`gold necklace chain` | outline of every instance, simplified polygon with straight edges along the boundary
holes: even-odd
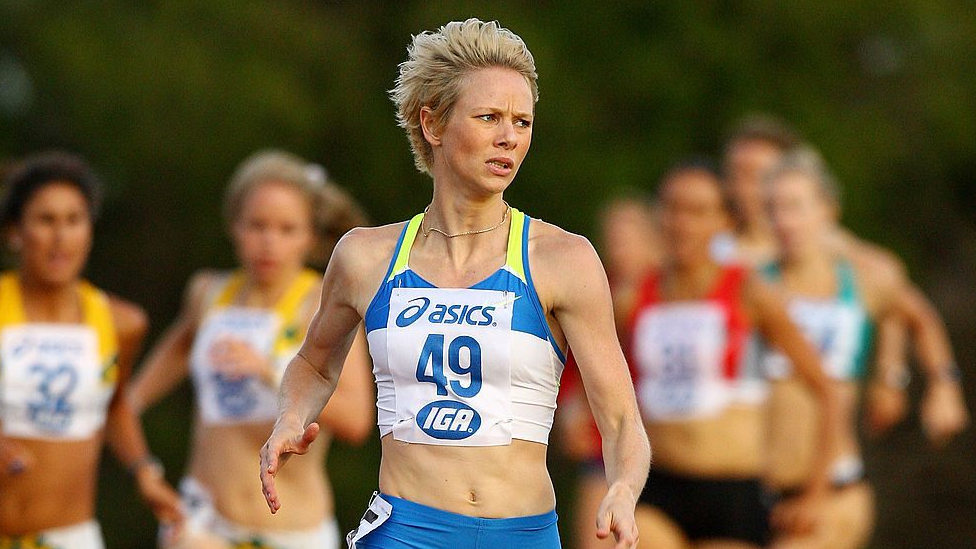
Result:
[[[448,238],[453,238],[461,236],[480,234],[492,231],[502,226],[508,219],[511,207],[508,203],[502,200],[506,207],[501,220],[498,224],[487,228],[462,232],[453,234],[450,234],[442,230],[432,226],[425,228],[423,221],[421,224],[421,230],[425,238],[429,236],[431,232],[436,232]],[[428,211],[430,206],[428,205],[424,211],[424,221],[426,221]]]

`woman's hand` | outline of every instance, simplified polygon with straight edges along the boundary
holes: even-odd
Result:
[[[20,444],[9,439],[0,437],[0,479],[10,478],[15,477],[29,470],[33,465],[33,458],[29,451]]]
[[[223,337],[213,343],[208,352],[208,356],[216,372],[232,380],[239,380],[246,377],[255,377],[270,385],[274,385],[274,370],[268,358],[260,354],[249,344],[245,340],[229,337]]]
[[[149,463],[138,468],[134,473],[139,493],[150,508],[160,523],[166,526],[175,528],[177,531],[181,528],[185,518],[180,498],[176,491],[167,483],[158,466]]]
[[[803,493],[793,498],[789,498],[777,504],[770,515],[771,526],[780,532],[797,535],[807,535],[815,529],[824,511],[828,488],[808,487]]]
[[[630,487],[623,483],[618,482],[611,485],[598,510],[596,520],[597,531],[596,536],[600,539],[606,539],[612,533],[616,542],[615,549],[632,549],[636,547],[639,537],[635,516],[636,498]]]
[[[921,404],[921,421],[923,429],[930,441],[937,446],[942,446],[953,436],[965,428],[969,422],[969,414],[967,410],[959,383],[947,380],[937,380],[929,383]]]
[[[904,419],[909,407],[908,395],[904,389],[873,380],[867,388],[865,403],[865,425],[870,435],[877,436],[885,434]]]
[[[266,501],[273,515],[281,508],[281,503],[276,491],[274,479],[279,470],[292,454],[304,455],[318,435],[320,429],[319,424],[314,422],[302,430],[300,424],[294,423],[286,425],[280,420],[276,425],[270,437],[261,450],[260,455],[261,468],[260,473],[262,488]]]

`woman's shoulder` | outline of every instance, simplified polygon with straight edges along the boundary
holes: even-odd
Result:
[[[139,340],[145,336],[149,327],[149,319],[147,313],[140,305],[110,293],[106,293],[113,323],[120,341]]]
[[[908,277],[906,268],[903,261],[892,251],[879,245],[857,237],[852,233],[844,232],[846,246],[838,254],[841,260],[849,262],[858,276],[882,284],[897,285],[906,281]]]
[[[400,222],[376,227],[358,227],[349,231],[341,238],[334,251],[331,263],[340,263],[346,268],[358,272],[372,268],[378,263],[389,261],[404,229],[408,222]]]
[[[323,281],[329,289],[328,294],[335,299],[356,305],[363,311],[376,290],[392,262],[401,235],[407,222],[402,222],[376,227],[362,227],[353,229],[341,238],[334,250]]]
[[[363,244],[380,245],[385,242],[389,242],[390,247],[398,240],[405,227],[410,221],[402,221],[394,223],[378,226],[370,227],[356,227],[347,232],[342,238],[340,242],[353,243],[357,245]]]
[[[216,293],[227,283],[237,271],[231,270],[202,269],[193,273],[190,277],[187,283],[184,294],[184,306],[192,308],[196,308],[211,300]]]
[[[589,240],[584,236],[570,232],[554,224],[538,219],[533,219],[530,227],[529,236],[530,253],[548,258],[554,261],[572,261],[582,256],[595,256],[595,250]]]
[[[605,272],[595,249],[586,237],[573,233],[553,224],[538,220],[533,220],[528,237],[529,265],[537,288],[577,288],[591,284],[608,285]]]

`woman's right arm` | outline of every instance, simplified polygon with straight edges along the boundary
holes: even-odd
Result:
[[[872,436],[882,435],[905,418],[908,410],[908,395],[906,389],[910,375],[907,368],[908,332],[906,322],[897,315],[889,314],[881,318],[877,323],[876,348],[874,363],[874,372],[867,384],[865,396],[865,427]]]
[[[835,452],[842,428],[842,422],[836,390],[824,372],[818,354],[789,316],[785,302],[778,293],[754,276],[747,282],[746,295],[749,308],[764,339],[780,350],[791,362],[795,373],[811,392],[820,405],[819,449],[811,476],[804,488],[802,496],[789,505],[780,506],[772,516],[778,528],[802,534],[811,530],[821,510],[823,499],[830,485],[830,474]]]
[[[373,430],[376,421],[375,390],[372,377],[372,364],[366,342],[365,330],[360,327],[349,351],[336,389],[322,413],[319,420],[337,437],[351,444],[363,444]]]
[[[301,348],[286,369],[279,392],[279,415],[269,439],[261,449],[261,478],[264,495],[272,513],[276,513],[281,505],[275,487],[274,478],[278,470],[292,454],[304,454],[318,435],[319,425],[316,421],[335,390],[347,355],[357,332],[356,328],[361,321],[357,300],[361,293],[364,276],[363,260],[358,252],[371,246],[361,235],[363,229],[357,229],[346,235],[337,245],[324,276],[320,305],[312,320]]]
[[[212,286],[215,274],[207,273],[199,273],[191,279],[184,301],[183,309],[177,319],[164,333],[159,341],[148,354],[141,368],[131,382],[127,394],[129,404],[138,416],[171,392],[175,387],[187,377],[189,356],[206,296]]]

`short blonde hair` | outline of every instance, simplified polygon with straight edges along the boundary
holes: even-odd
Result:
[[[296,155],[284,151],[268,149],[256,152],[240,163],[231,179],[225,193],[223,212],[229,227],[239,218],[246,196],[256,187],[267,182],[282,182],[295,188],[309,201],[312,213],[312,225],[317,244],[307,259],[308,264],[323,268],[327,263],[332,250],[340,237],[354,227],[368,225],[368,220],[362,209],[349,193],[329,180],[326,170],[318,164],[310,163]]]
[[[766,174],[764,178],[767,186],[772,186],[778,179],[787,174],[797,174],[807,177],[813,181],[822,197],[835,207],[840,208],[841,204],[841,189],[840,184],[827,165],[819,151],[808,144],[804,144],[795,148],[783,156],[779,163]]]
[[[408,48],[408,59],[399,65],[399,75],[389,95],[397,108],[397,124],[407,131],[416,166],[421,172],[431,174],[434,150],[424,137],[420,119],[421,107],[429,107],[439,122],[448,118],[458,98],[466,75],[473,71],[486,68],[499,67],[515,70],[524,76],[530,87],[534,104],[538,99],[537,75],[534,58],[521,38],[495,21],[486,22],[474,18],[461,22],[455,21],[442,26],[435,32],[426,31],[414,36]]]

